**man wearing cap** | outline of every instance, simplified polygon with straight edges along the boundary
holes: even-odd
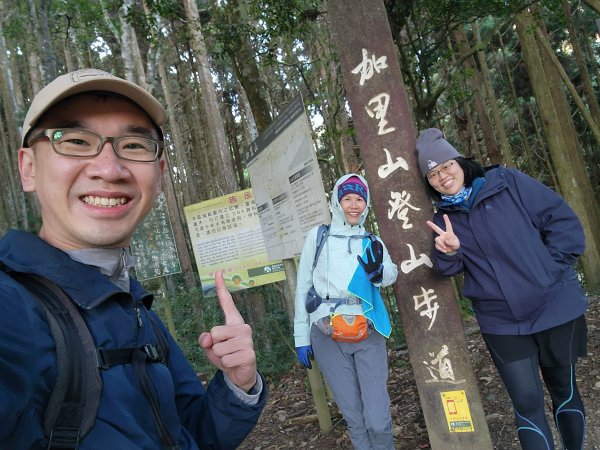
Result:
[[[267,389],[256,369],[251,330],[244,322],[225,287],[221,273],[215,281],[226,323],[200,335],[199,344],[218,371],[206,390],[163,324],[149,308],[153,298],[128,274],[133,264],[128,248],[133,232],[149,211],[160,190],[161,178],[164,172],[162,125],[166,122],[166,111],[154,97],[134,84],[99,70],[85,69],[60,76],[36,95],[26,116],[18,159],[23,190],[37,194],[43,220],[38,235],[16,230],[9,231],[0,242],[0,296],[3,312],[0,316],[0,450],[48,448],[47,406],[58,376],[56,347],[46,316],[28,290],[14,278],[17,273],[35,275],[58,285],[70,298],[82,316],[100,354],[122,355],[112,364],[100,362],[101,396],[91,430],[77,437],[78,447],[55,443],[49,448],[109,449],[234,449],[254,427],[266,401]],[[160,333],[166,336],[165,358],[159,361],[143,356],[141,362],[134,356],[160,345]]]

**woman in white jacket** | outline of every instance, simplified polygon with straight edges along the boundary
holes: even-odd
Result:
[[[381,240],[366,231],[363,226],[369,207],[369,192],[366,180],[357,174],[346,174],[336,182],[331,199],[332,222],[325,232],[323,226],[309,230],[299,263],[295,301],[294,336],[298,359],[306,368],[311,368],[311,358],[314,357],[333,392],[334,398],[347,423],[351,440],[355,449],[363,450],[394,449],[389,396],[387,390],[388,364],[385,338],[389,337],[392,326],[378,289],[396,282],[397,270]],[[324,242],[317,255],[317,240]]]

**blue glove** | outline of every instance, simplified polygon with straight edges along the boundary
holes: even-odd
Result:
[[[308,369],[312,369],[312,365],[310,360],[313,358],[313,354],[312,345],[296,347],[297,356],[298,360],[302,365]]]
[[[357,255],[357,259],[359,263],[365,271],[369,280],[373,283],[378,283],[382,281],[383,269],[383,246],[380,241],[374,240],[366,250],[366,262],[362,259],[360,255]]]

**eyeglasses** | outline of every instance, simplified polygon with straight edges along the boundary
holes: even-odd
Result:
[[[443,173],[447,174],[453,169],[456,162],[454,160],[450,160],[442,165],[438,170],[432,171],[428,173],[427,172],[426,178],[427,176],[428,181],[433,181],[439,178],[440,174],[440,173],[444,172]]]
[[[117,157],[125,160],[141,162],[152,162],[161,157],[163,143],[142,136],[128,135],[115,137],[103,136],[92,131],[72,128],[63,128],[61,129],[46,129],[30,140],[30,144],[36,140],[44,137],[48,138],[54,151],[59,154],[66,156],[78,158],[91,158],[100,154],[105,143],[110,142]]]

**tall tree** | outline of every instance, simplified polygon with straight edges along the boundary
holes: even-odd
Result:
[[[478,23],[475,21],[471,24],[476,46],[480,49],[476,52],[479,70],[481,74],[482,85],[487,99],[487,103],[494,121],[495,128],[494,129],[498,138],[498,142],[502,153],[504,163],[508,166],[514,166],[512,151],[505,130],[505,124],[500,112],[498,105],[498,100],[494,92],[491,80],[490,70],[487,63],[486,56],[481,48],[482,44]]]
[[[462,27],[457,27],[454,31],[453,36],[455,40],[458,51],[463,60],[463,64],[472,75],[469,80],[471,90],[473,97],[475,111],[477,112],[477,119],[481,129],[487,152],[487,156],[492,164],[498,164],[502,162],[502,158],[489,115],[484,102],[484,92],[482,91],[484,84],[479,72],[476,68],[472,50],[465,31]],[[501,123],[496,126],[503,126]]]
[[[586,282],[590,288],[596,290],[600,288],[600,220],[598,209],[579,149],[579,141],[571,117],[571,113],[563,89],[556,89],[555,86],[560,85],[560,79],[555,67],[539,41],[544,35],[534,32],[540,25],[529,10],[523,10],[516,18],[515,22],[522,48],[524,59],[539,109],[557,177],[563,195],[579,216],[585,230],[587,246],[586,251],[581,260]]]
[[[16,150],[20,145],[20,135],[18,132],[18,107],[15,95],[14,82],[8,55],[9,54],[5,41],[2,20],[0,20],[0,65],[1,69],[0,83],[2,90],[2,95],[4,111],[4,127],[7,131],[6,135],[2,137],[1,159],[4,164],[8,184],[7,188],[8,194],[6,197],[11,201],[6,202],[4,210],[7,214],[10,210],[10,215],[5,216],[6,223],[14,226],[23,225],[22,221],[16,220],[19,216],[17,206],[21,200],[18,194],[20,190],[19,181],[16,176],[17,171],[16,154]]]
[[[185,11],[191,36],[191,45],[197,62],[196,66],[198,79],[201,87],[202,113],[205,117],[207,128],[206,133],[209,138],[209,146],[206,150],[213,158],[211,162],[215,167],[214,173],[219,175],[211,180],[213,184],[213,196],[224,195],[238,190],[229,147],[226,137],[223,119],[220,111],[215,88],[210,69],[210,64],[204,38],[200,28],[201,24],[196,2],[192,0],[184,0]]]
[[[49,82],[58,76],[58,60],[54,51],[54,45],[48,25],[48,20],[50,16],[50,10],[52,2],[48,1],[37,2],[34,0],[28,0],[29,10],[32,27],[34,31],[34,35],[37,40],[36,44],[40,52],[42,63],[40,67],[44,84]]]

